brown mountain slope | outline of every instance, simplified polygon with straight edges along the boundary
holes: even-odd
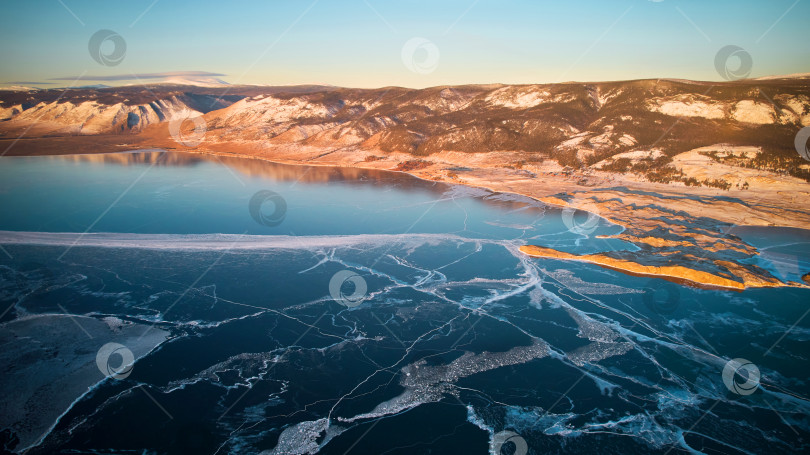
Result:
[[[646,267],[688,266],[692,270],[740,283],[741,288],[753,283],[782,283],[752,263],[759,252],[728,232],[734,225],[774,225],[810,229],[810,167],[793,145],[798,131],[810,124],[810,79],[788,78],[717,83],[664,80],[588,83],[438,87],[418,90],[395,87],[368,90],[327,87],[231,87],[224,89],[169,86],[153,86],[91,90],[16,92],[0,92],[0,146],[8,155],[51,153],[108,151],[150,147],[259,158],[281,162],[402,170],[420,177],[518,193],[573,210],[588,210],[626,228],[618,237],[639,247],[637,252],[605,252],[604,263],[636,263]]]

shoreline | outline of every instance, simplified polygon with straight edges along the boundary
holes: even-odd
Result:
[[[240,153],[224,152],[209,150],[202,151],[194,150],[171,149],[155,147],[151,148],[111,151],[54,154],[48,153],[33,155],[6,155],[12,158],[16,157],[21,158],[37,156],[49,156],[53,157],[66,156],[88,156],[108,154],[119,154],[157,152],[167,152],[206,156],[235,158],[258,161],[291,166],[351,169],[388,172],[406,175],[417,179],[426,182],[465,186],[470,188],[481,189],[497,194],[506,194],[524,197],[543,204],[556,207],[560,209],[573,208],[568,204],[561,204],[546,196],[538,196],[518,191],[497,189],[493,187],[461,181],[431,179],[405,170],[390,169],[361,165],[362,161],[351,165],[336,163],[303,162],[294,160],[272,159],[263,156]],[[772,225],[735,223],[734,228],[794,229],[810,234],[810,226],[800,227],[785,225]],[[577,208],[576,209],[598,216],[602,219],[624,228],[626,227],[607,218],[596,212],[590,212],[586,209]]]
[[[548,248],[544,249],[555,252],[547,256],[533,253],[531,247],[538,247],[531,245],[525,245],[518,248],[521,252],[531,257],[569,260],[590,263],[605,268],[634,276],[645,276],[661,278],[682,285],[708,289],[730,290],[740,292],[748,288],[780,287],[810,288],[810,286],[797,282],[790,281],[784,282],[775,278],[771,280],[764,277],[743,277],[742,283],[707,272],[683,266],[658,266],[644,265],[630,260],[616,260],[600,254],[577,256]],[[452,185],[461,185],[471,188],[482,189],[495,194],[505,194],[521,196],[537,202],[563,210],[572,206],[556,204],[551,200],[516,191],[502,191],[491,187],[461,182],[431,179],[426,178],[407,171],[386,169],[357,165],[350,166],[321,163],[305,163],[289,160],[272,160],[265,157],[244,154],[209,151],[192,151],[172,150],[176,152],[215,156],[225,156],[249,159],[285,165],[348,168],[391,172],[405,174],[425,182],[437,182]],[[582,210],[603,220],[622,228],[622,231],[606,238],[619,238],[629,227],[601,215],[602,214]],[[810,234],[810,229],[784,226],[739,225],[735,223],[734,227],[747,227],[799,229]],[[658,267],[659,271],[649,271]]]
[[[718,287],[717,282],[725,280],[720,288],[739,291],[751,287],[810,287],[795,281],[783,282],[764,270],[723,255],[727,251],[750,253],[749,258],[759,255],[758,249],[728,232],[737,227],[767,227],[799,229],[810,234],[807,223],[802,222],[768,225],[761,222],[747,224],[730,222],[738,211],[746,212],[750,207],[742,200],[740,206],[718,212],[722,219],[693,216],[673,203],[703,202],[696,193],[717,193],[717,191],[688,191],[680,193],[670,185],[659,184],[624,186],[582,186],[573,178],[547,179],[541,182],[545,189],[560,190],[555,194],[536,194],[531,191],[531,184],[537,177],[536,172],[528,179],[516,169],[495,169],[484,167],[464,167],[467,178],[450,178],[446,171],[455,163],[443,161],[440,157],[418,157],[402,154],[392,154],[370,161],[356,158],[375,156],[374,151],[352,148],[313,148],[316,154],[291,157],[289,148],[275,147],[245,151],[224,143],[216,143],[217,148],[180,149],[172,147],[155,147],[147,140],[140,144],[118,144],[119,150],[64,154],[42,153],[37,156],[93,155],[119,153],[158,152],[162,151],[216,158],[232,158],[295,166],[381,171],[407,175],[421,181],[454,185],[523,197],[570,213],[573,224],[573,211],[585,212],[622,228],[620,233],[599,238],[618,238],[635,245],[641,249],[631,258],[618,260],[604,254],[587,262],[628,274],[637,274],[639,268],[657,267],[663,255],[675,258],[670,262],[688,264],[696,257],[701,267],[683,267],[679,273],[666,272],[644,273],[642,275],[673,279],[682,284],[704,287]],[[431,164],[415,169],[395,169],[403,164],[402,159]],[[512,172],[512,180],[486,180],[493,173]],[[705,195],[711,202],[730,204],[731,196]],[[554,250],[549,256],[538,256],[567,260],[583,260],[576,257],[559,257],[570,254]],[[639,195],[649,205],[639,209],[633,197]],[[338,153],[350,154],[343,159],[321,159]],[[604,201],[591,201],[605,193]],[[631,196],[628,204],[621,196]],[[541,245],[527,245],[549,250]],[[621,251],[626,257],[630,251]],[[724,224],[731,227],[719,229]],[[800,276],[808,272],[801,270]]]
[[[239,153],[157,148],[150,148],[113,151],[54,154],[22,155],[6,155],[11,158],[22,158],[38,156],[56,157],[67,156],[85,156],[158,152],[182,153],[192,155],[233,158],[258,161],[289,166],[352,169],[387,172],[406,175],[425,182],[464,186],[470,188],[486,190],[494,194],[505,194],[525,197],[534,201],[560,209],[572,208],[572,205],[556,203],[548,197],[543,197],[517,191],[497,189],[478,184],[449,180],[437,180],[418,175],[408,171],[358,165],[350,165],[323,163],[302,162],[293,160],[270,159],[262,156]],[[736,223],[730,230],[737,228],[783,229],[800,231],[810,236],[810,226],[800,227],[780,225],[744,224]],[[577,210],[593,214],[606,221],[626,229],[624,225],[615,222],[597,212],[590,212],[586,209],[576,208]]]

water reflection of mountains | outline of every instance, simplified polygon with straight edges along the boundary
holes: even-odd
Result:
[[[131,152],[65,155],[51,157],[52,159],[67,160],[76,162],[123,166],[144,165],[190,167],[211,163],[226,166],[248,177],[255,178],[264,178],[280,182],[292,182],[322,184],[334,183],[394,186],[403,191],[417,191],[434,193],[439,200],[455,185],[424,180],[404,173],[380,170],[343,167],[292,165],[251,158],[193,153],[158,151],[146,151],[144,152]],[[522,209],[528,206],[537,206],[541,204],[522,197],[516,197],[526,201],[504,199],[490,200],[484,196],[481,201],[508,210]]]

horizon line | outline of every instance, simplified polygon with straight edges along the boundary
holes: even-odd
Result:
[[[513,83],[499,82],[477,83],[443,84],[421,87],[389,85],[374,87],[363,87],[343,86],[325,83],[307,82],[291,84],[232,84],[225,82],[221,84],[208,86],[199,84],[194,84],[192,80],[187,83],[168,81],[160,81],[117,85],[95,84],[40,88],[36,87],[25,87],[25,85],[53,85],[55,82],[3,82],[0,90],[11,90],[16,85],[26,88],[41,91],[92,88],[96,85],[98,89],[110,89],[156,85],[172,85],[205,88],[234,87],[261,87],[272,88],[319,87],[339,89],[376,90],[397,88],[413,90],[425,90],[445,87],[486,86],[522,86],[545,85],[584,84],[653,81],[679,81],[704,84],[719,84],[786,79],[799,79],[810,78],[810,72],[800,72],[802,73],[779,74],[733,80],[702,80],[677,77],[654,77],[631,79],[579,80],[552,82]],[[63,80],[103,81],[106,79],[60,77],[48,79],[48,81]],[[220,73],[206,73],[209,75],[226,76]],[[152,73],[150,79],[155,78],[158,73]]]

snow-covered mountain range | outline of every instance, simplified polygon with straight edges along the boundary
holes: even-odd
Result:
[[[794,150],[796,132],[810,124],[810,80],[802,76],[719,83],[671,80],[644,80],[617,82],[516,85],[479,85],[410,89],[398,87],[355,89],[321,86],[268,87],[250,86],[207,87],[164,83],[124,87],[0,92],[0,133],[10,138],[25,131],[26,137],[84,135],[141,134],[162,123],[178,119],[203,116],[208,130],[207,141],[253,142],[265,146],[294,144],[325,148],[355,147],[380,154],[403,153],[423,157],[438,153],[517,152],[523,165],[551,160],[571,169],[591,168],[644,174],[652,181],[687,181],[671,161],[680,153],[720,143],[735,147],[752,147],[756,152],[733,155],[714,154],[712,160],[785,173],[807,180],[810,176],[806,161]]]

